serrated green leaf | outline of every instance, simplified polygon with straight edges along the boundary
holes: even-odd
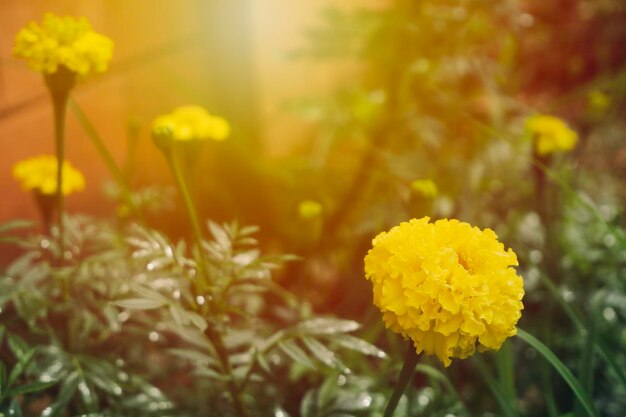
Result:
[[[326,365],[332,368],[338,369],[342,372],[349,372],[349,370],[344,364],[339,361],[334,352],[330,350],[320,342],[312,338],[308,337],[302,337],[301,339],[305,345],[308,350],[319,360]]]
[[[82,402],[86,408],[88,412],[93,412],[97,410],[99,401],[97,396],[95,392],[91,386],[87,382],[84,378],[81,378],[77,385],[77,390],[80,395]]]
[[[55,400],[52,404],[42,411],[40,417],[58,417],[64,410],[76,391],[78,383],[78,375],[75,373],[73,373],[65,380],[59,393]]]
[[[209,221],[208,223],[208,227],[216,242],[222,249],[229,250],[231,249],[231,241],[228,235],[224,229],[216,223]]]
[[[351,332],[357,330],[361,325],[355,321],[330,318],[317,318],[300,323],[295,327],[296,331],[307,334],[316,335],[326,335]]]
[[[33,358],[36,352],[36,348],[31,348],[19,357],[18,361],[10,373],[7,384],[7,387],[11,387],[24,371],[30,362]]]
[[[14,356],[18,359],[28,351],[28,347],[25,341],[19,337],[9,333],[7,341],[10,349]]]
[[[187,349],[181,349],[176,348],[172,349],[169,349],[169,352],[181,358],[186,359],[192,362],[197,362],[204,365],[218,367],[218,362],[214,358],[208,355],[201,352],[196,351]]]
[[[33,227],[34,222],[29,220],[23,220],[19,219],[4,223],[0,225],[0,234],[6,233],[12,230],[28,228]]]
[[[23,395],[25,394],[41,392],[57,384],[58,381],[45,382],[41,382],[37,381],[38,382],[34,382],[16,387],[9,391],[8,395],[13,396]]]
[[[380,358],[387,358],[387,354],[376,346],[356,337],[349,335],[337,335],[332,338],[332,341],[336,343],[342,347],[352,350],[357,351],[363,354]]]
[[[148,299],[140,298],[130,298],[121,300],[113,301],[112,304],[121,307],[129,309],[140,310],[148,310],[155,309],[161,307],[167,303],[161,300]]]
[[[294,341],[290,340],[285,340],[278,342],[277,347],[287,355],[294,361],[312,369],[316,368],[313,362],[309,358],[304,350],[299,347]]]

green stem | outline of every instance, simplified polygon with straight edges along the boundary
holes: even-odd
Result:
[[[196,252],[196,259],[198,266],[198,282],[199,290],[203,292],[207,286],[207,280],[205,268],[205,263],[202,246],[202,236],[198,213],[180,168],[175,157],[173,156],[171,151],[164,151],[168,163],[175,179],[176,184],[184,203],[191,225]]]
[[[229,392],[234,404],[235,412],[238,417],[245,417],[246,415],[245,409],[240,395],[240,391],[235,382],[228,354],[220,334],[209,326],[206,332],[208,337],[214,346],[218,354],[224,373],[229,376],[228,385]]]
[[[384,412],[384,417],[391,417],[394,413],[401,397],[406,387],[410,381],[418,362],[418,356],[412,343],[409,343],[407,351],[405,355],[404,363],[397,382],[394,388],[394,391],[389,399]]]
[[[131,208],[141,223],[144,223],[143,214],[135,201],[132,197],[132,191],[128,181],[122,171],[117,164],[101,138],[98,134],[94,127],[80,107],[73,99],[69,98],[68,103],[70,108],[76,117],[107,167],[122,190],[124,200]]]
[[[57,186],[56,191],[56,200],[58,212],[59,242],[59,261],[63,262],[65,255],[65,229],[64,225],[65,201],[62,187],[63,181],[63,167],[65,156],[65,120],[69,91],[51,91],[54,115],[55,135],[55,146],[57,162],[56,182]]]

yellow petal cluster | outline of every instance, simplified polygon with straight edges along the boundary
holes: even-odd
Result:
[[[564,121],[554,116],[537,114],[530,117],[526,120],[525,127],[526,131],[534,138],[536,151],[540,155],[547,155],[553,153],[569,151],[574,148],[578,140],[578,136],[576,132],[569,128]]]
[[[90,24],[85,18],[61,17],[50,13],[46,13],[41,24],[32,22],[18,32],[13,52],[15,56],[26,60],[31,68],[42,73],[55,73],[60,66],[64,66],[71,71],[80,75],[86,75],[92,72],[104,72],[112,56],[113,50],[113,42],[107,37],[93,31]]]
[[[18,162],[13,167],[13,176],[20,182],[24,190],[36,190],[45,195],[52,195],[56,194],[57,188],[57,157],[49,155],[42,155]],[[63,178],[62,191],[64,195],[68,195],[74,192],[82,191],[85,186],[85,180],[81,172],[72,166],[68,161],[64,161],[63,166]]]
[[[461,221],[444,219],[431,223],[428,216],[400,224],[374,238],[372,247],[365,258],[365,275],[373,284],[374,304],[383,312],[383,320],[388,328],[412,340],[418,354],[424,352],[438,357],[447,368],[451,363],[451,358],[466,358],[478,350],[499,349],[505,339],[516,334],[516,324],[523,308],[522,299],[524,294],[523,281],[512,266],[518,265],[516,255],[511,249],[505,250],[491,229],[481,230]]]
[[[320,216],[323,210],[322,206],[319,202],[312,200],[305,200],[299,203],[298,210],[299,216],[303,219],[311,219]]]
[[[171,113],[160,116],[155,119],[153,123],[153,132],[168,132],[174,140],[181,141],[204,140],[211,139],[217,141],[223,141],[230,135],[230,127],[228,123],[225,119],[211,114],[201,106],[183,106],[176,109]]]
[[[438,193],[438,188],[436,184],[432,180],[428,179],[415,179],[411,184],[411,189],[416,193],[426,198],[431,198],[435,197]]]

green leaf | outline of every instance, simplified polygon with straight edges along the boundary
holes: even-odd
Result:
[[[92,412],[97,411],[98,405],[99,403],[97,395],[93,389],[87,382],[84,378],[81,378],[77,385],[77,389],[80,395],[80,397],[88,412]]]
[[[326,335],[351,332],[357,330],[360,326],[360,324],[354,321],[329,318],[319,318],[306,321],[301,323],[296,326],[296,331],[298,331],[306,334],[317,335]]]
[[[14,417],[23,417],[23,413],[20,405],[17,399],[12,399],[8,409],[7,412],[7,416]]]
[[[292,359],[296,362],[301,364],[309,368],[314,369],[316,368],[313,362],[309,358],[303,349],[300,348],[294,341],[290,340],[285,340],[278,342],[277,347]]]
[[[24,371],[30,362],[33,358],[36,352],[36,348],[32,348],[27,351],[21,356],[19,357],[18,361],[12,370],[9,376],[8,380],[7,387],[11,387],[14,383]]]
[[[0,402],[3,395],[4,390],[6,386],[7,378],[7,371],[4,362],[0,361]]]
[[[131,298],[127,299],[114,301],[111,303],[117,306],[129,309],[140,310],[148,310],[155,309],[161,307],[166,304],[163,300],[159,300],[139,298]]]
[[[55,400],[52,404],[42,411],[40,417],[56,417],[60,416],[73,396],[76,391],[78,383],[78,376],[75,372],[66,379],[58,395]]]
[[[11,231],[18,229],[30,228],[34,226],[34,222],[27,220],[23,220],[17,219],[19,220],[15,220],[1,224],[0,227],[0,234],[4,234]]]
[[[517,336],[538,351],[554,368],[563,378],[572,390],[589,416],[595,417],[599,417],[599,416],[588,393],[584,390],[572,373],[558,358],[549,348],[533,336],[523,330],[518,328]]]
[[[26,394],[40,392],[44,391],[58,383],[60,381],[42,382],[37,381],[35,382],[19,386],[14,388],[9,391],[8,395],[12,396],[16,396]]]
[[[342,347],[359,352],[365,355],[373,356],[379,358],[387,358],[387,354],[376,346],[356,337],[349,335],[336,335],[331,339],[336,343]]]
[[[302,337],[301,339],[304,343],[307,348],[316,358],[329,367],[334,368],[346,373],[351,372],[348,368],[337,359],[335,353],[330,350],[325,346],[318,341],[312,338],[308,337]]]
[[[8,336],[8,341],[9,347],[14,356],[18,359],[28,351],[28,347],[25,341],[19,337],[10,333]]]
[[[496,400],[499,404],[505,416],[510,417],[517,417],[518,413],[516,411],[509,402],[506,396],[501,387],[496,380],[491,374],[485,365],[480,357],[476,356],[473,359],[473,360],[486,383],[491,390]]]
[[[193,363],[197,363],[208,366],[218,367],[219,365],[216,359],[204,353],[193,350],[185,349],[174,348],[167,350],[174,355],[179,357],[190,361]]]

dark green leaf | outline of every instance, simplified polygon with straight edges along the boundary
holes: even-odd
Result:
[[[8,417],[22,417],[23,413],[20,405],[17,399],[12,399],[8,409],[7,416]]]
[[[39,381],[19,386],[14,388],[9,391],[9,395],[14,396],[22,395],[24,394],[35,393],[44,391],[58,383],[58,381],[44,382],[37,382]]]
[[[31,348],[19,357],[18,361],[12,370],[9,376],[8,380],[7,387],[11,387],[24,371],[30,362],[33,358],[36,352],[36,348]]]
[[[75,373],[73,373],[65,380],[59,393],[55,400],[52,404],[42,411],[40,417],[58,417],[63,412],[67,405],[74,395],[76,391],[78,383],[78,375]]]

